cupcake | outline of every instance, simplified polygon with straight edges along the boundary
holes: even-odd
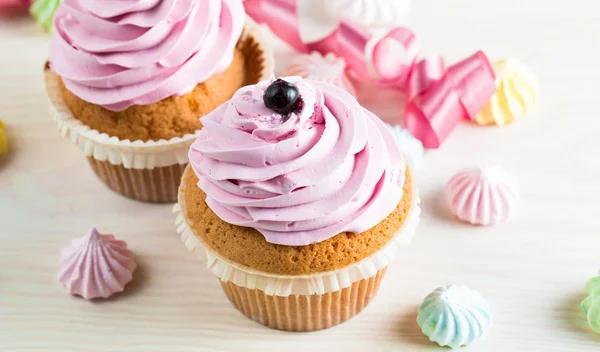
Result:
[[[52,113],[62,133],[83,151],[95,173],[109,188],[127,197],[150,202],[175,202],[180,179],[187,162],[187,151],[202,127],[200,118],[230,99],[239,88],[271,77],[273,65],[272,55],[261,34],[258,26],[246,18],[241,0],[211,0],[191,1],[177,0],[125,1],[117,0],[95,1],[65,0],[56,11],[45,78]]]
[[[346,91],[328,83],[290,77],[241,88],[231,100],[202,119],[204,127],[189,150],[190,163],[184,172],[176,206],[178,231],[187,247],[199,257],[218,278],[230,302],[246,316],[271,328],[290,331],[311,331],[325,329],[348,320],[361,311],[375,296],[388,266],[401,246],[408,244],[415,232],[420,210],[413,176],[391,133],[382,121],[365,109]]]

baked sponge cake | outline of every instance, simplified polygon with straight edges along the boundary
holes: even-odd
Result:
[[[172,0],[129,1],[115,0],[96,1],[64,0],[57,9],[54,21],[54,33],[50,41],[49,62],[46,68],[46,84],[55,118],[64,134],[81,147],[98,176],[112,189],[128,197],[151,202],[175,202],[180,178],[187,160],[187,149],[202,126],[199,119],[230,99],[239,88],[272,76],[272,58],[255,24],[246,18],[241,0],[204,0],[200,1]]]
[[[365,109],[347,92],[326,83],[290,77],[241,88],[231,100],[202,119],[204,127],[189,150],[190,164],[184,172],[177,206],[179,231],[187,247],[200,257],[220,280],[230,301],[246,316],[272,328],[293,331],[309,331],[327,328],[347,320],[362,310],[374,296],[390,262],[401,245],[407,244],[415,232],[419,211],[413,177],[391,134],[382,121]]]

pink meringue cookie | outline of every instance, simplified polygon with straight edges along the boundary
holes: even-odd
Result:
[[[356,96],[356,90],[353,83],[346,74],[346,64],[344,60],[335,56],[334,54],[330,53],[323,57],[319,52],[314,52],[310,54],[302,54],[297,56],[287,68],[285,74],[287,76],[299,76],[305,79],[309,79],[326,82],[342,88],[354,96]]]
[[[81,296],[86,299],[106,298],[118,292],[122,292],[126,284],[132,280],[136,265],[133,254],[128,248],[124,241],[116,240],[113,235],[101,235],[93,227],[86,236],[72,241],[71,245],[62,251],[62,256],[59,262],[59,281],[73,294]]]
[[[54,22],[54,34],[51,39],[49,56],[52,70],[61,76],[66,88],[83,100],[113,111],[124,110],[133,105],[148,105],[172,96],[181,95],[192,91],[196,85],[226,70],[233,61],[234,49],[243,29],[245,14],[241,0],[101,0],[65,0],[56,11]]]
[[[476,225],[490,225],[507,219],[517,202],[519,195],[518,183],[501,166],[477,167],[463,169],[451,178],[446,187],[446,193],[448,197],[452,213],[461,220]]]
[[[199,180],[198,186],[207,194],[206,202],[216,215],[228,223],[257,229],[269,243],[285,245],[306,245],[323,241],[342,232],[361,233],[371,228],[388,216],[397,206],[402,197],[405,178],[406,163],[391,132],[380,119],[362,107],[349,93],[331,84],[288,76],[285,80],[296,85],[303,103],[301,111],[282,116],[267,108],[263,100],[264,91],[272,82],[267,81],[240,89],[230,101],[202,119],[203,129],[189,151],[190,163]]]

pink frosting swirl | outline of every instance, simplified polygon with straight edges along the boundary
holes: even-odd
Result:
[[[290,77],[285,79],[296,84],[304,103],[301,112],[290,114],[288,120],[264,106],[263,95],[270,82],[264,82],[240,89],[230,101],[202,119],[204,128],[189,151],[190,162],[199,180],[198,186],[207,194],[206,202],[219,217],[228,223],[258,229],[268,242],[285,245],[306,245],[322,241],[345,231],[358,233],[368,230],[389,215],[397,206],[401,199],[406,165],[393,137],[382,121],[359,105],[351,95],[339,88],[326,83]]]
[[[245,16],[242,0],[65,0],[57,10],[54,23],[55,29],[50,45],[50,60],[52,69],[61,76],[67,89],[82,99],[113,111],[123,110],[133,105],[149,105],[171,96],[184,94],[193,90],[196,85],[227,69],[233,60],[234,48],[242,32]]]

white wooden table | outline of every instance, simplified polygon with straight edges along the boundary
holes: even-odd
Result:
[[[0,23],[0,117],[8,124],[12,152],[0,161],[0,351],[430,351],[441,350],[422,335],[416,323],[416,310],[423,297],[437,286],[460,282],[480,291],[491,303],[495,320],[489,334],[468,349],[474,351],[600,351],[600,337],[588,329],[579,305],[584,295],[584,284],[600,266],[600,115],[598,111],[600,72],[600,23],[595,1],[503,0],[415,0],[408,24],[417,32],[425,54],[442,53],[451,63],[480,48],[496,59],[511,54],[529,64],[538,75],[544,92],[539,107],[526,119],[506,128],[484,128],[463,124],[440,150],[428,152],[418,180],[423,200],[424,213],[417,238],[390,269],[378,296],[359,317],[329,330],[307,334],[295,334],[269,330],[243,317],[227,302],[216,279],[186,250],[175,233],[169,205],[150,205],[128,200],[110,192],[94,177],[80,152],[60,136],[47,112],[41,76],[48,41],[28,18],[1,18]],[[106,301],[90,302],[69,296],[57,282],[55,265],[61,249],[92,226],[126,240],[135,253],[140,267],[126,292]],[[452,219],[440,194],[445,182],[458,168],[485,162],[502,164],[521,181],[522,199],[518,213],[510,221],[491,228],[470,227]],[[363,103],[388,121],[401,116],[391,93],[362,94]],[[278,45],[279,71],[292,54]]]

